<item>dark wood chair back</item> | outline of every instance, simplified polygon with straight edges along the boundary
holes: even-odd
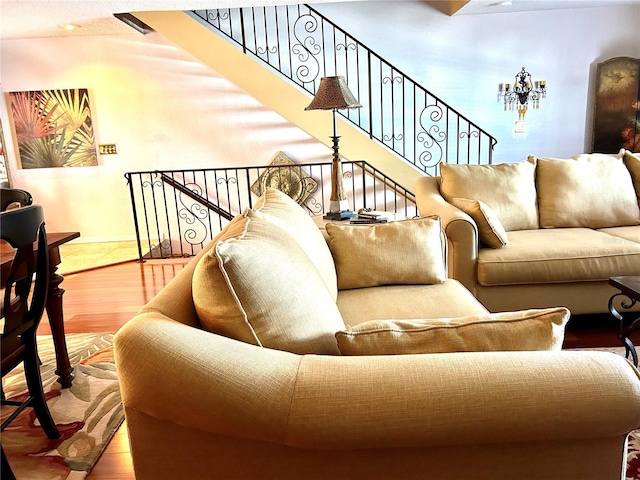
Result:
[[[24,190],[18,189],[4,188],[0,188],[0,211],[6,211],[9,206],[15,203],[22,207],[32,205],[33,203],[33,199],[30,193]]]
[[[2,404],[19,407],[0,424],[0,431],[4,430],[25,408],[32,407],[43,429],[49,438],[58,438],[60,434],[47,407],[40,372],[40,363],[37,351],[36,332],[44,311],[50,277],[48,251],[43,209],[36,204],[26,207],[0,212],[0,237],[16,249],[14,257],[6,280],[1,312],[4,319],[3,331],[0,335],[0,369],[3,377],[21,363],[23,362],[29,396],[25,401],[8,400],[2,391]],[[3,448],[2,451],[2,477],[14,478]],[[34,251],[34,244],[38,249]]]

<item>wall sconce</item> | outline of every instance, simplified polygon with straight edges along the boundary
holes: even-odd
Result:
[[[339,136],[337,135],[336,116],[337,109],[349,109],[362,107],[347,86],[345,78],[341,76],[322,77],[314,99],[304,110],[331,110],[333,114],[333,157],[331,173],[331,192],[329,212],[323,217],[327,219],[341,219],[350,218],[353,214],[349,207],[343,184],[341,161],[339,154]]]
[[[531,101],[533,109],[539,109],[540,98],[546,98],[546,81],[544,80],[533,82],[529,73],[525,71],[525,67],[522,67],[521,71],[516,74],[513,86],[508,83],[499,85],[499,94],[498,99],[503,98],[505,111],[511,111],[515,109],[518,111],[519,121],[523,121],[530,102]]]

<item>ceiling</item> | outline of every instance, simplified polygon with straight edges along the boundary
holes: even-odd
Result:
[[[147,10],[185,10],[259,5],[290,4],[302,3],[300,0],[234,0],[0,0],[0,39],[34,38],[79,35],[114,35],[131,33],[131,28],[112,16],[117,13]],[[440,0],[432,1],[421,0],[427,4],[444,6],[455,5],[456,15],[467,15],[556,9],[563,8],[578,8],[640,4],[640,0],[511,0],[511,5],[502,5],[503,0]],[[76,24],[82,27],[69,32],[59,27],[63,24]],[[325,3],[345,0],[314,0],[308,3]]]

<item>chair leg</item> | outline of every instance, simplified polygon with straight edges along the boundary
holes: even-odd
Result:
[[[15,476],[12,471],[4,452],[4,450],[0,445],[1,454],[0,475],[3,480],[16,480]]]
[[[46,403],[40,371],[38,354],[34,335],[34,342],[29,344],[25,353],[24,368],[25,375],[30,396],[34,398],[32,405],[36,415],[43,429],[48,437],[54,439],[60,437],[60,433],[53,419]]]

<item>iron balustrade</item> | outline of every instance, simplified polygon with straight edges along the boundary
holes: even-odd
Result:
[[[423,87],[307,4],[281,6],[196,10],[187,13],[216,32],[236,43],[247,54],[269,66],[285,78],[314,95],[322,77],[340,75],[345,77],[350,88],[363,106],[356,110],[342,111],[338,113],[366,133],[370,138],[382,144],[428,175],[437,175],[440,163],[490,164],[497,140],[470,120]]]
[[[139,259],[180,257],[196,255],[235,216],[252,207],[266,187],[278,188],[293,198],[311,215],[322,215],[329,202],[330,193],[331,163],[276,165],[209,169],[131,172],[125,174],[130,192],[139,255]],[[367,208],[397,213],[409,217],[418,215],[414,194],[365,161],[343,161],[342,165],[345,189],[352,209]]]

